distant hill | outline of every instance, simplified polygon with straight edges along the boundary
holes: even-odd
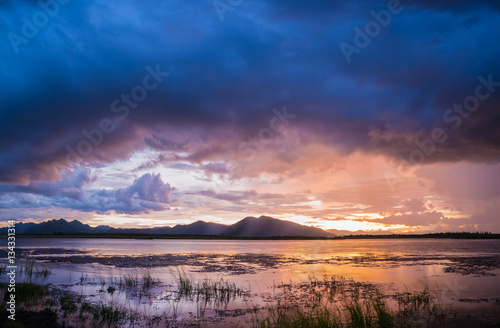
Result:
[[[136,233],[143,234],[158,234],[181,235],[223,235],[228,226],[220,224],[212,223],[201,221],[197,221],[187,225],[177,225],[173,227],[161,227],[138,229],[139,228],[127,229],[117,228],[113,228],[107,231],[107,233],[117,233],[121,234],[125,233],[130,234]]]
[[[32,227],[38,224],[29,222],[29,223],[18,222],[20,223],[16,223],[15,226],[16,234],[23,234]],[[4,233],[6,234],[8,229],[7,227],[3,227],[5,228],[0,228],[0,233]]]
[[[111,229],[113,228],[107,225],[100,225],[92,229],[97,232],[95,233],[105,233]]]
[[[374,231],[370,232],[360,231],[329,230],[327,231],[265,216],[258,217],[247,217],[232,225],[226,225],[201,221],[185,225],[177,225],[173,227],[135,228],[130,229],[114,228],[104,225],[93,227],[76,220],[68,221],[63,219],[46,221],[41,223],[16,223],[16,235],[47,235],[60,234],[77,235],[82,234],[103,236],[121,236],[127,238],[134,234],[143,235],[149,239],[149,235],[176,236],[202,236],[230,237],[271,238],[275,237],[294,238],[304,237],[308,238],[321,237],[341,239],[372,239],[419,238],[474,239],[500,239],[500,234],[495,234],[488,232],[453,232],[418,234],[395,234],[389,231]],[[0,234],[7,234],[7,227],[0,228]]]
[[[33,235],[40,234],[138,234],[187,235],[197,235],[208,236],[212,235],[238,237],[334,237],[334,235],[318,228],[304,226],[293,222],[276,219],[266,216],[262,216],[258,218],[252,217],[247,217],[240,221],[231,225],[226,225],[201,221],[197,221],[193,223],[185,225],[177,225],[173,227],[133,228],[129,229],[117,228],[106,226],[91,227],[76,220],[69,222],[63,219],[55,220],[51,220],[37,224],[33,223],[20,223],[16,224],[16,233]],[[6,233],[8,228],[1,228],[0,233]]]
[[[65,234],[74,233],[97,233],[102,230],[97,228],[93,228],[86,224],[84,224],[77,220],[74,220],[69,222],[63,219],[57,220],[50,220],[34,226],[29,229],[24,233],[29,234],[46,234],[61,233]]]
[[[16,234],[52,234],[56,233],[69,234],[83,234],[106,233],[112,227],[106,226],[90,227],[88,224],[84,224],[77,220],[67,221],[62,218],[58,220],[55,219],[43,222],[38,224],[34,223],[24,223],[20,222],[15,224]],[[7,228],[0,228],[0,233],[7,233]]]
[[[227,227],[225,234],[230,236],[249,237],[269,237],[290,236],[313,237],[334,237],[334,235],[318,228],[304,226],[293,222],[280,220],[265,216],[258,217],[260,218],[251,217],[247,217],[240,221],[232,225]]]
[[[264,216],[258,218],[252,217],[247,217],[237,223],[230,225],[226,225],[199,221],[186,225],[177,225],[173,227],[158,227],[147,229],[111,229],[106,233],[111,234],[156,234],[179,235],[216,235],[238,237],[334,237],[334,235],[318,228],[308,227],[295,223]]]

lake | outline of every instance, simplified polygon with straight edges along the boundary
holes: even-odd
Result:
[[[177,301],[175,313],[180,322],[189,322],[200,310],[198,301],[188,298],[181,301],[175,289],[181,274],[193,281],[223,281],[245,291],[242,295],[236,295],[222,305],[225,311],[243,311],[223,322],[232,324],[251,321],[247,310],[276,303],[283,295],[283,286],[295,286],[324,278],[349,279],[374,286],[386,295],[392,295],[400,291],[421,291],[427,289],[440,304],[462,311],[484,311],[495,313],[500,309],[500,240],[409,239],[333,240],[182,240],[54,238],[17,238],[17,245],[19,257],[35,259],[35,266],[47,268],[52,272],[46,277],[19,275],[18,282],[35,279],[38,284],[49,284],[82,295],[90,302],[117,303],[138,308],[148,313],[158,314],[163,313]],[[148,291],[146,303],[144,295],[123,287],[122,277],[135,277],[138,286],[146,274],[157,283]],[[208,320],[204,324],[220,326],[218,319],[221,304],[205,304],[203,314]],[[106,291],[110,286],[117,289],[111,293]],[[21,267],[27,261],[23,258],[19,263]],[[2,281],[7,282],[4,275]]]

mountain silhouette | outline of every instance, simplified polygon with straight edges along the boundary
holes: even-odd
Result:
[[[226,228],[225,234],[230,236],[251,237],[271,237],[290,236],[313,237],[333,237],[333,235],[321,229],[317,228],[304,226],[293,222],[280,220],[265,216],[258,217],[260,218],[251,217],[247,217],[240,221]]]
[[[40,234],[144,234],[167,235],[190,235],[213,236],[250,237],[334,237],[334,235],[321,229],[312,227],[304,226],[293,222],[276,219],[266,216],[262,216],[258,218],[252,217],[247,217],[231,225],[226,225],[208,222],[200,221],[185,225],[177,225],[173,227],[133,228],[114,228],[106,226],[91,227],[76,220],[70,221],[69,222],[63,219],[55,220],[51,220],[37,224],[33,223],[20,223],[16,224],[16,233],[33,235]],[[1,228],[0,233],[7,233],[7,228]]]

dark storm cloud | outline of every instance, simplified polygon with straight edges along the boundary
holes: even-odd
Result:
[[[159,150],[164,151],[187,151],[187,149],[184,145],[176,143],[172,141],[154,135],[150,138],[145,138],[144,140],[145,142],[150,148]]]
[[[404,10],[348,64],[339,48],[341,42],[353,42],[355,25],[361,27],[372,18],[369,11],[384,10],[385,4],[373,1],[348,2],[279,0],[274,2],[255,1],[242,4],[227,14],[222,23],[209,0],[195,3],[183,1],[153,2],[125,1],[114,4],[95,2],[68,2],[28,43],[19,45],[19,53],[15,54],[7,37],[0,44],[2,59],[0,74],[0,181],[29,185],[32,180],[56,180],[62,176],[52,165],[56,160],[59,170],[78,161],[94,166],[128,157],[131,152],[149,147],[160,151],[173,152],[192,150],[187,145],[191,142],[198,143],[188,159],[196,163],[206,159],[214,161],[235,150],[242,139],[267,126],[272,108],[286,105],[301,120],[293,122],[301,131],[315,135],[314,140],[349,151],[360,150],[392,156],[407,155],[414,147],[414,137],[426,137],[434,127],[444,125],[442,113],[474,92],[479,74],[500,82],[499,46],[494,43],[500,30],[499,6],[497,1],[426,1],[409,4],[401,2]],[[456,161],[464,159],[494,162],[500,158],[498,90],[455,130],[448,130],[448,141],[440,147],[428,161]],[[147,65],[170,74],[121,120],[125,112],[112,112],[112,103],[142,83]],[[39,8],[37,4],[24,2],[9,2],[0,9],[2,35],[21,33],[23,16],[30,18]],[[81,130],[92,131],[107,117],[116,127],[112,133],[104,134],[103,142],[86,157],[68,157],[67,145],[74,149],[85,137]],[[221,171],[223,167],[205,167],[209,171]],[[226,133],[209,133],[224,129]]]

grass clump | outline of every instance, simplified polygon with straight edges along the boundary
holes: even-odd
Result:
[[[433,301],[433,297],[427,289],[422,292],[406,292],[384,297],[374,285],[364,284],[341,278],[319,280],[311,277],[309,282],[294,286],[290,284],[281,284],[276,287],[284,290],[277,304],[263,309],[263,315],[254,318],[255,326],[263,328],[288,328],[303,327],[307,328],[340,327],[361,328],[438,327],[443,326],[444,318],[444,313],[440,306]],[[389,298],[395,306],[391,307],[388,302]]]
[[[242,289],[237,287],[234,283],[225,282],[222,278],[218,281],[214,281],[209,279],[206,279],[201,282],[195,283],[193,291],[195,296],[197,300],[203,300],[207,302],[216,301],[220,303],[226,303],[235,298],[239,296],[243,296],[245,293]]]
[[[153,286],[154,282],[152,277],[149,271],[145,273],[144,272],[142,279],[142,286],[144,290],[148,290],[149,289]]]
[[[264,328],[337,328],[342,327],[340,319],[340,314],[331,311],[325,308],[317,308],[309,311],[293,306],[282,307],[278,306],[269,310],[269,316],[263,320],[259,321],[257,327]]]
[[[205,279],[202,281],[195,281],[195,279],[183,273],[179,273],[176,280],[179,298],[185,298],[197,301],[197,302],[221,304],[226,304],[231,300],[248,294],[248,292],[236,286],[236,284],[227,282],[222,279],[218,280]]]
[[[63,316],[65,317],[69,315],[70,314],[75,313],[78,309],[78,307],[73,297],[69,293],[65,293],[65,295],[61,296],[60,301],[61,310],[63,311]]]
[[[34,260],[30,259],[28,259],[20,268],[20,269],[19,273],[21,277],[23,275],[27,277],[30,282],[33,278],[37,279],[42,278],[47,278],[52,272],[48,268],[44,267],[40,267],[36,265]]]
[[[20,303],[24,303],[26,306],[30,306],[40,304],[44,297],[49,296],[49,290],[48,286],[40,285],[32,283],[16,283],[15,290],[16,302]],[[9,292],[4,294],[4,300],[7,301],[10,296]]]
[[[138,277],[136,274],[135,276],[130,274],[131,275],[125,275],[124,278],[124,283],[125,287],[131,288],[137,286],[139,282],[138,281]]]
[[[182,273],[179,273],[177,277],[177,283],[178,287],[179,297],[183,297],[190,296],[192,292],[194,289],[194,278]]]
[[[135,275],[131,274],[125,274],[122,280],[121,276],[120,278],[118,286],[121,287],[123,286],[127,288],[133,288],[141,286],[144,291],[146,291],[150,289],[157,283],[151,275],[149,271],[143,273],[142,278],[143,279],[139,279],[139,277],[136,273]]]
[[[78,318],[83,322],[89,319],[93,322],[94,326],[99,325],[104,325],[108,327],[119,327],[126,323],[128,318],[127,311],[122,307],[113,303],[108,305],[102,304],[102,303],[95,305],[87,302],[83,302],[80,307]],[[90,315],[90,318],[87,316]]]

